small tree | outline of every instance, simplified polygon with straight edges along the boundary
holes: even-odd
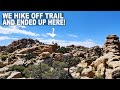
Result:
[[[10,71],[17,71],[22,72],[26,69],[25,68],[24,66],[15,65],[9,68]]]
[[[54,69],[57,68],[66,68],[67,66],[68,65],[64,62],[56,61],[54,61],[52,65]]]
[[[69,53],[70,49],[68,48],[62,47],[58,49],[57,52],[60,53],[64,53],[62,54],[66,53]]]
[[[8,58],[8,55],[1,55],[1,60],[4,61]]]
[[[25,57],[26,60],[29,60],[36,57],[35,56],[33,53],[28,53]]]
[[[78,71],[81,75],[81,71],[82,72],[84,68],[80,67],[77,69],[77,73]]]
[[[24,72],[25,77],[31,77],[37,79],[41,79],[45,72],[51,71],[50,70],[51,68],[46,64],[42,63],[39,65],[33,65],[27,66],[29,67],[25,69]]]
[[[104,77],[100,75],[101,76],[94,76],[93,79],[104,79]]]
[[[70,67],[77,65],[80,61],[80,58],[78,57],[73,57],[68,59],[65,61],[69,64],[69,68]]]
[[[45,73],[44,72],[43,79],[73,79],[72,76],[68,75],[67,71],[64,71],[66,70],[59,68],[57,68],[51,71],[49,71]]]

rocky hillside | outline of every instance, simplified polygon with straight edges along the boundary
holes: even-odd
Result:
[[[24,38],[16,41],[13,41],[12,43],[7,46],[0,46],[0,52],[3,51],[11,53],[18,49],[27,48],[28,46],[28,48],[38,44],[38,45],[42,44],[40,45],[44,45],[44,43],[37,41],[39,40],[34,40],[29,38],[29,39]]]
[[[113,79],[120,78],[120,46],[119,37],[116,35],[107,35],[105,43],[101,49],[99,46],[96,46],[89,48],[82,46],[78,46],[72,45],[65,47],[60,47],[57,43],[49,44],[45,44],[37,40],[30,39],[24,38],[13,42],[7,46],[0,46],[0,78],[3,79]]]

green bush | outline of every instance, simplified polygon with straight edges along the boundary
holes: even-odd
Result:
[[[56,61],[54,61],[52,65],[54,69],[55,68],[66,68],[67,66],[68,65],[64,62]]]
[[[59,69],[61,68],[57,69],[59,68],[55,69],[51,71],[45,72],[42,77],[44,79],[73,79],[72,76],[69,76],[71,75],[67,73],[69,72],[67,72],[63,69]]]
[[[58,49],[57,52],[60,53],[64,53],[62,54],[67,53],[71,50],[68,48],[62,47]]]
[[[101,76],[94,76],[93,79],[104,79],[103,76],[99,75]]]
[[[8,55],[1,55],[1,60],[4,61],[8,58]]]
[[[26,60],[31,60],[29,59],[35,58],[35,55],[31,53],[28,53],[25,57]]]
[[[51,71],[51,66],[50,68],[47,64],[41,63],[41,65],[32,65],[25,69],[23,73],[25,76],[26,77],[28,78],[31,77],[35,79],[67,79],[71,78],[68,74],[63,68],[59,68],[53,69]]]
[[[22,73],[25,69],[25,67],[23,66],[15,65],[9,68],[10,71],[18,71]]]
[[[77,65],[80,61],[80,58],[78,57],[71,57],[73,58],[69,58],[67,61],[67,63],[69,66],[70,67]]]
[[[81,75],[81,71],[82,72],[84,68],[80,67],[77,69],[77,73],[78,71]]]
[[[31,77],[36,79],[40,79],[44,73],[50,71],[51,68],[46,64],[41,63],[41,65],[33,65],[27,66],[29,67],[25,69],[23,73],[25,76],[26,77]]]
[[[52,72],[52,78],[50,79],[67,79],[68,77],[68,73],[62,69],[54,69]]]

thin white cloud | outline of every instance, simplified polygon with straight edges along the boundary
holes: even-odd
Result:
[[[9,39],[13,40],[16,40],[18,38],[14,38],[6,36],[0,36],[0,41],[5,40],[11,40]]]
[[[79,37],[77,35],[71,34],[67,34],[68,36],[73,37]]]
[[[40,36],[44,37],[48,37],[48,35],[46,34],[40,34]]]
[[[74,44],[75,45],[79,45],[87,47],[92,47],[97,45],[102,46],[100,45],[95,43],[93,40],[89,39],[85,41],[71,41],[63,40],[49,39],[37,38],[39,41],[47,44],[51,44],[52,42],[57,43],[58,43],[58,45],[62,46],[66,46]]]
[[[32,36],[40,36],[40,35],[27,30],[22,30],[22,28],[27,28],[24,26],[16,26],[4,27],[0,26],[0,34],[20,34]]]

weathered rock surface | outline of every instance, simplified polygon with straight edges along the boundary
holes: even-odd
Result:
[[[55,61],[64,61],[64,57],[62,53],[55,53],[54,58]]]
[[[7,78],[11,73],[11,71],[3,73],[0,73],[0,79],[7,79]]]
[[[44,52],[40,54],[41,59],[45,59],[50,57],[50,53],[48,52]]]
[[[27,48],[31,47],[36,44],[38,45],[39,43],[39,45],[44,44],[44,43],[37,41],[39,40],[35,40],[28,38],[30,39],[25,38],[15,41],[12,42],[12,43],[7,46],[2,46],[0,47],[0,51],[5,51],[11,53],[18,49]]]
[[[0,61],[0,68],[4,67],[6,64],[3,63],[5,62]]]
[[[64,68],[65,71],[68,71],[68,69],[70,74],[73,78],[78,79],[89,79],[96,78],[115,79],[119,79],[120,77],[120,44],[119,37],[116,35],[108,35],[106,38],[105,44],[104,44],[102,48],[101,48],[98,46],[96,46],[89,48],[83,46],[79,46],[71,45],[66,47],[71,50],[63,54],[58,50],[60,47],[57,43],[47,44],[42,43],[37,40],[29,39],[24,38],[13,42],[7,46],[0,46],[0,78],[14,79],[15,78],[19,79],[25,78],[26,80],[26,77],[22,77],[21,72],[11,71],[9,73],[9,68],[13,66],[14,65],[19,65],[25,67],[29,66],[30,65],[39,65],[40,63],[44,63],[54,69],[52,66],[54,60],[66,63],[68,59],[72,61],[69,63],[73,64],[76,63],[76,59],[74,63],[74,59],[70,59],[72,58],[80,58],[76,65]]]
[[[13,71],[9,77],[7,79],[17,78],[21,78],[22,77],[21,72]]]
[[[102,56],[95,60],[92,64],[97,70],[96,72],[96,76],[104,76],[105,74],[105,78],[108,79],[116,78],[120,77],[119,74],[120,76],[119,72],[120,64],[120,46],[119,37],[116,35],[109,35],[106,37],[106,41],[104,45],[103,46],[103,56]]]
[[[86,76],[90,78],[93,78],[95,74],[91,66],[87,67],[89,68],[84,68],[81,74],[81,76]]]

